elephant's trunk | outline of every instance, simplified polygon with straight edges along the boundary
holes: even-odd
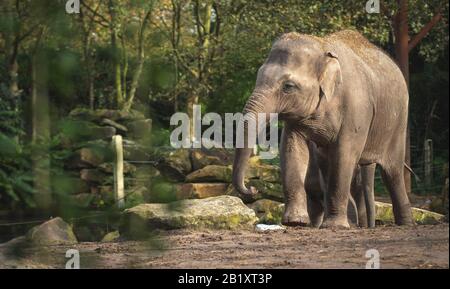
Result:
[[[253,195],[257,193],[257,190],[253,187],[247,188],[244,182],[249,160],[253,150],[253,147],[248,143],[249,128],[249,123],[245,121],[244,126],[244,131],[243,135],[245,144],[243,148],[236,148],[233,166],[233,173],[232,182],[235,189],[240,193],[246,195]],[[244,109],[243,114],[254,120],[254,127],[250,127],[253,128],[258,129],[258,113],[270,113],[272,109],[272,105],[267,104],[267,100],[262,94],[254,93],[249,99]]]
[[[248,165],[248,161],[253,150],[249,148],[237,148],[235,154],[234,162],[233,167],[233,175],[232,180],[234,188],[241,194],[250,195],[257,194],[256,190],[251,186],[249,190],[245,185],[244,180]]]

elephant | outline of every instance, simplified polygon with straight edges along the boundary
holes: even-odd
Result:
[[[361,167],[357,166],[355,169],[350,191],[349,200],[347,211],[348,218],[352,223],[361,227],[367,227],[371,228],[375,227],[375,210],[374,187],[375,165]],[[305,182],[305,190],[307,193],[307,209],[312,227],[320,227],[324,213],[324,201],[327,191],[327,166],[328,164],[326,154],[323,148],[318,147],[315,143],[308,141],[308,147],[310,155],[310,159]]]
[[[395,223],[399,225],[413,225],[411,207],[406,191],[404,179],[404,165],[409,96],[406,82],[398,66],[390,57],[359,33],[352,30],[345,30],[322,37],[307,35],[294,32],[284,34],[275,41],[267,58],[258,71],[255,86],[243,109],[243,113],[255,119],[258,113],[276,113],[284,124],[280,147],[280,162],[283,192],[285,199],[285,209],[282,219],[284,224],[305,226],[311,222],[310,215],[315,218],[324,214],[321,228],[348,228],[347,208],[355,170],[358,166],[367,178],[377,164],[381,169],[382,177],[392,200]],[[326,155],[326,199],[324,207],[306,189],[311,158],[309,142],[317,144]],[[254,194],[256,189],[245,185],[244,180],[249,158],[252,152],[251,146],[247,141],[244,147],[235,149],[232,184],[240,194]],[[249,134],[248,123],[244,120],[244,138]],[[308,207],[315,209],[308,215]]]

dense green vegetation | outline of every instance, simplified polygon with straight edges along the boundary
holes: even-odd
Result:
[[[152,119],[154,127],[153,145],[168,145],[169,117],[176,111],[189,111],[193,104],[200,103],[205,111],[214,111],[219,113],[240,111],[253,88],[257,69],[264,60],[274,40],[284,32],[295,31],[309,34],[322,35],[343,29],[356,29],[396,58],[396,42],[399,35],[395,28],[395,18],[399,13],[399,3],[384,4],[379,14],[366,14],[363,1],[266,0],[262,1],[234,0],[154,0],[150,1],[88,0],[81,1],[80,14],[67,14],[64,0],[2,0],[0,4],[0,114],[0,208],[36,207],[36,200],[32,197],[37,188],[33,181],[37,174],[36,164],[56,175],[62,174],[61,155],[61,133],[62,121],[73,108],[82,107],[94,109],[106,108],[139,110]],[[434,172],[435,181],[431,187],[424,187],[422,183],[413,181],[413,190],[417,193],[440,192],[445,174],[443,165],[448,163],[449,84],[448,73],[448,1],[430,0],[409,1],[409,34],[412,40],[430,21],[437,20],[423,38],[409,51],[411,144],[412,166],[419,176],[423,176],[423,142],[429,137],[434,141]],[[39,159],[39,153],[51,154],[47,167]]]

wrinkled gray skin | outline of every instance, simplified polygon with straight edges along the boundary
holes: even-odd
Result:
[[[304,225],[315,222],[316,216],[321,215],[321,206],[305,188],[308,178],[311,154],[307,142],[314,142],[325,151],[327,162],[326,174],[327,188],[325,207],[325,215],[321,227],[348,228],[347,209],[355,168],[359,167],[367,173],[366,167],[377,164],[381,167],[383,179],[390,193],[396,225],[413,225],[409,201],[406,193],[403,174],[408,106],[408,93],[406,84],[402,74],[398,67],[388,56],[355,31],[343,31],[321,38],[293,33],[285,34],[275,42],[267,59],[258,72],[255,88],[247,102],[243,112],[253,114],[264,112],[279,113],[279,117],[284,123],[280,152],[283,189],[286,204],[282,222],[291,225]],[[233,174],[233,184],[241,194],[252,194],[256,191],[254,187],[247,188],[243,182],[252,148],[236,149]],[[308,216],[308,207],[313,208]]]
[[[307,176],[305,179],[305,189],[307,193],[307,207],[311,225],[318,228],[322,222],[325,205],[324,199],[327,191],[327,181],[326,177],[328,168],[327,153],[324,148],[320,148],[314,143],[309,140],[308,146],[310,157]],[[357,166],[355,170],[351,186],[347,214],[348,218],[352,223],[361,227],[375,227],[375,212],[374,185],[375,165],[361,167]]]

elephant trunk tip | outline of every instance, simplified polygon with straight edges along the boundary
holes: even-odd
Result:
[[[257,194],[258,194],[258,190],[255,187],[251,186],[248,189],[243,182],[241,182],[233,181],[233,185],[237,192],[243,195],[253,196]]]

